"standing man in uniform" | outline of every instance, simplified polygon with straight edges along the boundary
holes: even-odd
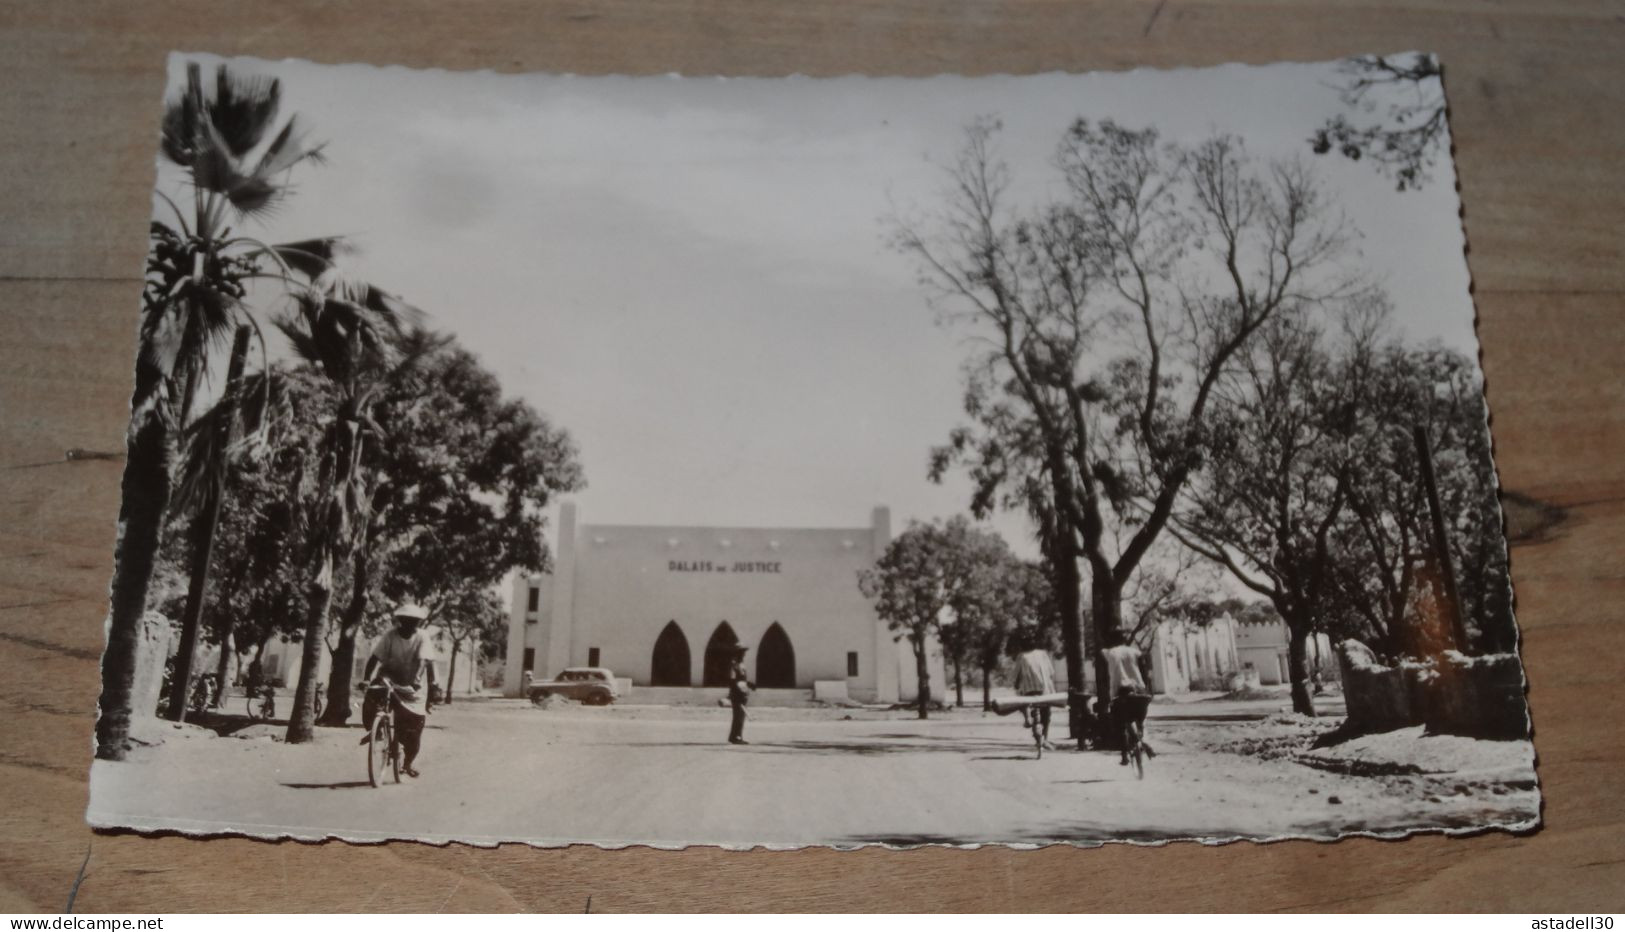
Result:
[[[363,680],[369,687],[380,674],[392,681],[394,692],[395,726],[404,755],[402,771],[411,778],[420,776],[414,764],[420,750],[422,733],[432,702],[430,694],[435,684],[433,665],[425,659],[426,645],[420,626],[426,619],[427,611],[417,604],[403,604],[394,611],[395,628],[380,637],[375,643],[365,669]],[[383,703],[378,693],[368,690],[363,706],[364,744],[369,740],[373,721]],[[386,705],[381,711],[388,715],[391,709]]]
[[[745,664],[746,646],[736,646],[730,670],[728,698],[731,706],[732,716],[731,728],[728,741],[732,744],[741,745],[750,744],[743,738],[743,731],[746,718],[746,706],[750,692],[755,686],[749,680]]]

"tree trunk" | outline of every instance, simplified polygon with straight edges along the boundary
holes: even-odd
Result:
[[[230,663],[233,653],[231,632],[224,632],[221,637],[215,671],[218,688],[214,700],[214,709],[224,709],[226,705],[228,687],[230,683]]]
[[[1094,659],[1097,693],[1102,703],[1102,708],[1109,708],[1112,699],[1109,670],[1104,651],[1110,634],[1121,629],[1121,590],[1110,578],[1100,578],[1101,574],[1097,574],[1091,580],[1091,604],[1094,630],[1096,637],[1096,650]]]
[[[1307,659],[1307,641],[1311,626],[1304,622],[1294,623],[1289,622],[1289,649],[1288,668],[1293,708],[1294,712],[1312,717],[1316,715],[1310,690]]]
[[[212,562],[214,540],[224,496],[224,489],[229,462],[219,464],[219,472],[208,478],[204,501],[191,527],[192,549],[188,592],[182,617],[181,636],[170,686],[169,720],[182,722],[187,711],[197,644],[201,628],[209,574]],[[236,329],[224,393],[221,404],[227,406],[224,424],[219,425],[215,449],[217,455],[225,458],[234,433],[236,395],[240,388],[252,329],[244,324]]]
[[[460,640],[452,639],[452,650],[448,664],[447,681],[443,693],[443,703],[449,705],[452,701],[453,686],[455,681],[456,663],[460,648]]]
[[[915,654],[917,673],[917,696],[918,718],[924,720],[928,718],[928,707],[930,699],[930,679],[927,658],[926,644],[923,637],[911,637],[911,643]]]
[[[963,691],[961,662],[956,659],[954,663],[954,682],[956,699],[955,704],[957,708],[963,708],[964,704],[963,699]]]
[[[318,571],[310,589],[308,613],[304,630],[300,671],[285,739],[288,744],[306,743],[313,740],[315,723],[314,708],[320,659],[325,637],[327,616],[331,605],[333,566],[331,543],[323,542],[321,555],[317,563]]]
[[[1453,648],[1466,654],[1472,650],[1463,616],[1463,606],[1457,585],[1453,560],[1435,476],[1433,461],[1425,428],[1419,423],[1413,426],[1413,437],[1420,465],[1424,488],[1429,508],[1432,550],[1443,581],[1445,606]]]
[[[990,685],[991,667],[983,666],[982,671],[982,706],[984,713],[991,708],[990,689]]]
[[[351,691],[353,687],[353,673],[359,629],[341,623],[338,642],[331,652],[331,662],[324,709],[317,723],[324,726],[343,727],[348,724],[351,714]]]
[[[1061,623],[1068,688],[1068,717],[1069,737],[1077,742],[1079,751],[1083,749],[1087,737],[1085,699],[1084,655],[1082,629],[1081,578],[1078,567],[1078,556],[1076,540],[1070,523],[1058,517],[1059,526],[1052,536],[1048,563]],[[1061,482],[1055,482],[1056,494],[1070,494]]]
[[[159,414],[147,414],[127,442],[126,464],[121,485],[122,496],[106,648],[102,658],[102,682],[96,726],[96,758],[120,762],[128,754],[134,680],[148,592],[170,493],[170,466],[172,455],[168,426]],[[146,395],[139,386],[135,395],[138,406]]]
[[[325,707],[319,724],[338,727],[346,726],[352,713],[351,704],[354,665],[358,635],[365,618],[368,591],[370,586],[371,561],[363,543],[353,556],[352,589],[351,597],[340,620],[339,641],[333,653]]]

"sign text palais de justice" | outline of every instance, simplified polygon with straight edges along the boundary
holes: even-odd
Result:
[[[738,573],[777,574],[781,572],[781,562],[742,561],[729,564],[710,561],[668,561],[668,572],[703,573]]]

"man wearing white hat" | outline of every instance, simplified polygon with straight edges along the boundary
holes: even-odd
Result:
[[[420,775],[413,765],[420,749],[422,732],[431,703],[430,694],[434,687],[434,666],[425,660],[426,644],[419,626],[427,619],[427,611],[419,605],[409,603],[398,606],[394,613],[395,627],[378,638],[369,657],[363,679],[369,686],[380,673],[394,684],[397,704],[396,728],[404,755],[402,771],[411,778]],[[374,692],[369,692],[363,706],[363,722],[369,736],[379,703]]]

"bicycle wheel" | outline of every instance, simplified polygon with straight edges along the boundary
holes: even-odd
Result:
[[[378,787],[384,782],[387,772],[393,763],[395,756],[393,752],[394,737],[387,712],[380,714],[375,721],[370,734],[370,740],[367,745],[369,781],[373,787]],[[398,769],[394,779],[399,782]]]
[[[260,720],[259,709],[259,701],[257,697],[251,693],[245,699],[245,703],[246,713],[251,720],[256,721]]]
[[[401,758],[402,754],[398,736],[391,725],[389,745],[388,744],[390,772],[392,781],[398,785],[401,781]]]

